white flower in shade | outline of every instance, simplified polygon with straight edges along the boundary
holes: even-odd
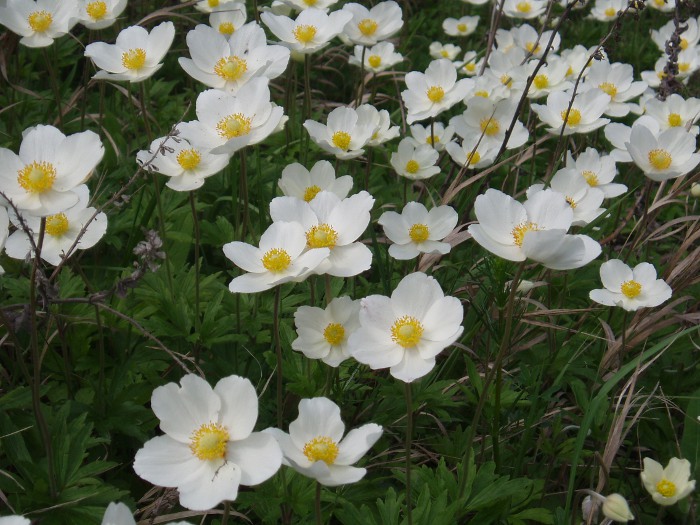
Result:
[[[279,284],[294,281],[302,281],[331,254],[328,248],[308,249],[304,227],[298,223],[275,222],[262,234],[258,248],[236,240],[223,246],[224,255],[247,273],[233,279],[229,285],[229,290],[233,293],[253,293],[268,290]]]
[[[550,182],[551,189],[563,195],[573,211],[572,226],[582,226],[590,223],[602,214],[605,210],[600,207],[605,197],[604,192],[600,189],[590,186],[586,179],[580,176],[578,171],[563,169],[556,172]],[[544,184],[536,184],[527,189],[526,195],[530,199],[535,192],[544,190]]]
[[[5,243],[9,233],[9,218],[7,210],[4,207],[0,206],[0,253],[1,255],[5,245]],[[4,269],[0,265],[0,275],[4,274]]]
[[[136,525],[136,522],[129,508],[123,503],[119,503],[111,502],[108,506],[102,520],[101,525]],[[170,522],[170,525],[190,525],[188,522]],[[2,521],[0,519],[0,525],[2,525]]]
[[[460,74],[461,73],[471,77],[479,74],[485,57],[480,58],[478,53],[475,51],[467,51],[461,60],[454,61],[454,64]],[[475,91],[477,88],[475,85]]]
[[[270,214],[274,222],[282,221],[299,223],[305,232],[306,246],[309,250],[320,249],[330,249],[329,256],[312,270],[317,274],[327,274],[339,277],[351,277],[371,268],[372,253],[365,245],[357,241],[369,224],[370,212],[375,200],[365,190],[342,200],[329,191],[321,191],[309,203],[293,197],[280,197],[273,199],[270,205]]]
[[[342,10],[352,15],[349,21],[345,23],[343,33],[351,43],[358,45],[372,46],[392,36],[402,28],[403,24],[401,7],[394,0],[380,2],[370,9],[357,3],[349,3],[344,5]]]
[[[604,133],[607,140],[614,146],[609,155],[617,162],[623,163],[626,162],[632,162],[632,158],[629,153],[626,144],[630,142],[631,127],[620,123],[610,123],[605,126]],[[642,115],[633,124],[637,126],[645,126],[656,138],[660,133],[660,126],[657,120],[648,115]]]
[[[478,16],[464,16],[458,19],[454,18],[448,18],[443,21],[442,27],[446,34],[450,36],[467,36],[473,33],[476,29],[478,25],[480,17]]]
[[[166,141],[164,137],[156,139],[151,143],[149,150],[139,151],[136,158],[138,163],[142,165],[149,163],[147,169],[169,177],[166,186],[177,191],[190,191],[200,188],[204,183],[205,179],[223,170],[229,164],[229,156],[222,154],[213,154],[208,150],[195,147],[186,140],[185,134],[180,134],[177,140],[171,138]]]
[[[693,48],[688,48],[679,52],[678,57],[678,78],[687,84],[689,77],[700,68],[700,50],[695,47]]]
[[[17,515],[9,516],[0,517],[0,525],[31,525],[31,521],[24,517]]]
[[[589,57],[596,56],[596,50],[601,55],[603,60],[607,60],[604,49],[597,50],[597,46],[588,49],[581,45],[577,45],[570,49],[566,49],[561,52],[561,58],[568,64],[567,79],[576,81],[581,73],[584,80],[595,58],[589,61]]]
[[[683,25],[688,26],[680,35],[680,49],[682,50],[697,46],[700,41],[700,27],[697,18],[690,17],[683,21]],[[652,41],[656,44],[660,51],[665,54],[666,44],[669,41],[675,30],[675,24],[673,20],[669,20],[666,24],[657,30],[652,29],[650,32]]]
[[[436,164],[439,157],[438,151],[428,144],[422,144],[416,145],[413,139],[406,137],[400,141],[397,152],[392,153],[390,160],[391,165],[398,174],[411,180],[418,180],[432,177],[440,172],[440,167]]]
[[[628,6],[628,0],[595,0],[594,4],[591,10],[590,16],[596,20],[604,22],[613,21],[617,19],[618,13],[624,11]]]
[[[70,257],[73,253],[70,249],[79,250],[91,248],[105,235],[107,227],[107,216],[103,213],[95,214],[96,208],[88,207],[89,191],[86,185],[81,185],[74,189],[79,198],[78,203],[65,211],[46,217],[45,233],[41,253],[41,259],[55,266],[59,265],[64,258]],[[11,218],[17,229],[7,240],[6,247],[6,252],[8,256],[18,259],[23,259],[34,256],[31,242],[25,230],[21,228],[20,223],[16,218]],[[40,218],[28,215],[23,217],[24,221],[32,232],[34,245],[38,242],[40,227]]]
[[[664,69],[667,63],[667,57],[664,55],[659,58],[655,63],[653,71],[642,71],[640,74],[641,78],[652,88],[657,88],[660,86],[661,82],[666,76]],[[687,83],[687,80],[683,79],[683,83]],[[677,78],[681,78],[679,74]]]
[[[632,126],[629,141],[625,144],[634,163],[652,180],[661,181],[679,177],[693,170],[700,162],[700,154],[696,153],[696,137],[682,128],[671,128],[661,132],[657,135],[638,120]]]
[[[0,23],[16,34],[22,36],[20,43],[28,47],[38,48],[51,45],[54,39],[60,37],[69,32],[77,20],[77,5],[75,0],[7,0],[0,8]]]
[[[381,436],[383,430],[381,426],[371,423],[352,430],[343,438],[345,427],[341,419],[339,407],[329,399],[322,397],[307,399],[302,399],[299,404],[299,417],[290,423],[288,434],[279,429],[269,428],[264,431],[276,439],[283,452],[283,463],[300,473],[316,480],[323,486],[336,486],[357,482],[365,476],[366,469],[352,466],[372,447]]]
[[[645,81],[633,81],[633,69],[631,65],[620,63],[612,63],[601,61],[597,61],[591,65],[583,86],[584,90],[594,87],[599,88],[612,98],[603,114],[614,117],[623,117],[627,115],[631,108],[629,101],[641,95],[649,87]]]
[[[634,516],[631,512],[628,504],[626,500],[622,495],[615,493],[606,496],[602,506],[602,510],[605,517],[615,522],[621,523],[625,523],[631,520],[634,520]]]
[[[434,59],[442,59],[455,60],[461,51],[460,47],[453,44],[443,44],[439,42],[435,41],[430,44],[429,49],[430,56]]]
[[[400,131],[398,126],[392,126],[388,110],[377,110],[373,105],[365,104],[356,109],[361,119],[366,118],[360,114],[365,113],[371,115],[369,119],[374,123],[372,135],[368,141],[366,146],[376,147],[394,139],[399,135]]]
[[[569,110],[572,96],[571,91],[559,92],[553,92],[548,95],[546,105],[532,104],[532,108],[537,114],[540,120],[549,126],[548,131],[553,134],[560,134],[563,126],[565,136],[575,133],[588,133],[607,124],[611,120],[601,117],[608,107],[610,96],[597,87],[582,93],[577,93],[572,105]]]
[[[282,0],[283,3],[289,6],[294,10],[298,12],[311,8],[323,10],[325,12],[327,12],[331,6],[335,4],[339,0]]]
[[[270,93],[267,78],[258,77],[250,80],[234,94],[214,89],[206,90],[198,95],[196,103],[196,113],[198,120],[180,124],[178,127],[195,146],[209,149],[214,153],[225,153],[229,155],[247,146],[259,143],[275,131],[283,116],[283,109],[270,102]]]
[[[689,461],[685,459],[680,459],[673,457],[665,468],[651,458],[643,458],[644,469],[641,473],[641,479],[645,488],[649,493],[657,504],[664,506],[669,506],[674,504],[679,500],[688,496],[695,488],[696,480],[690,480],[691,472],[691,465]]]
[[[434,367],[436,355],[456,341],[462,333],[463,308],[458,298],[445,296],[438,282],[423,273],[412,273],[402,279],[390,297],[372,295],[361,300],[360,328],[350,336],[348,351],[356,361],[369,365],[373,369],[390,368],[390,374],[397,379],[409,383],[427,374]]]
[[[676,0],[652,0],[644,5],[644,6],[654,9],[667,13],[674,11],[676,4]]]
[[[405,81],[408,89],[403,91],[401,95],[408,113],[407,120],[409,124],[434,117],[453,106],[462,100],[474,85],[473,80],[469,79],[457,80],[457,74],[451,61],[443,58],[430,63],[425,73],[413,71],[406,74]]]
[[[509,18],[522,19],[531,19],[536,18],[543,14],[547,6],[547,0],[505,0],[503,7],[503,14]]]
[[[229,38],[207,25],[199,25],[188,33],[186,39],[192,59],[180,57],[178,61],[183,69],[192,77],[210,87],[234,93],[253,78],[260,77],[271,79],[278,77],[285,71],[291,53],[286,47],[274,45],[268,47],[264,30],[255,21],[241,27]]]
[[[617,174],[615,160],[609,155],[600,155],[596,149],[589,147],[574,160],[571,152],[567,152],[566,166],[559,171],[573,171],[580,177],[592,188],[596,188],[602,191],[605,198],[609,198],[616,197],[625,193],[628,189],[625,185],[612,182]]]
[[[220,6],[210,13],[209,18],[209,23],[211,27],[226,37],[230,37],[237,30],[245,24],[247,17],[246,8],[244,3],[236,2],[231,2]]]
[[[348,159],[358,157],[364,153],[364,147],[372,137],[377,125],[373,118],[373,112],[364,110],[360,111],[361,105],[357,110],[347,107],[339,107],[333,110],[328,116],[326,125],[314,121],[309,119],[305,121],[304,126],[312,139],[319,147],[341,159]]]
[[[541,58],[552,35],[553,31],[549,30],[544,32],[540,35],[538,30],[528,24],[524,24],[520,26],[511,28],[509,32],[512,36],[513,44],[520,49],[536,58]],[[549,51],[549,57],[553,56],[554,52],[558,51],[561,41],[560,35],[556,32],[552,41],[551,47]]]
[[[131,26],[121,31],[117,37],[115,45],[102,42],[94,42],[85,48],[84,56],[91,58],[96,67],[100,69],[92,78],[121,81],[140,82],[150,77],[164,65],[160,62],[165,56],[171,45],[175,34],[174,24],[170,22],[164,22],[152,29],[150,33],[144,28],[139,26]]]
[[[546,267],[557,270],[564,270],[582,267],[597,257],[601,252],[601,246],[588,236],[567,234],[573,220],[573,211],[562,194],[549,189],[537,192],[523,204],[496,189],[488,189],[485,193],[477,197],[475,203],[475,212],[478,222],[469,226],[468,230],[476,242],[489,251],[502,258],[513,261],[523,261],[529,258],[541,263]]]
[[[403,56],[399,53],[395,51],[394,45],[390,42],[381,42],[369,48],[360,45],[354,46],[354,54],[349,57],[349,63],[359,67],[362,63],[363,49],[364,51],[364,66],[366,70],[376,73],[383,71],[395,65],[403,60]]]
[[[474,96],[469,102],[467,108],[463,114],[455,116],[450,120],[450,124],[458,135],[469,142],[475,137],[480,138],[485,147],[501,147],[505,140],[507,131],[517,111],[518,97],[498,100],[493,100],[479,96]],[[528,139],[529,133],[523,124],[518,119],[506,145],[507,150],[522,146]]]
[[[431,125],[423,126],[419,124],[415,124],[410,127],[410,131],[413,139],[416,146],[423,144],[427,144],[433,147],[438,151],[442,151],[451,140],[454,134],[454,128],[450,125],[446,126],[440,122],[435,122]]]
[[[653,118],[658,122],[660,131],[675,127],[684,128],[694,135],[698,135],[699,128],[693,124],[700,118],[700,99],[694,98],[685,99],[680,95],[674,93],[667,97],[664,101],[653,98],[649,99],[645,105],[645,114]]]
[[[634,311],[644,307],[655,307],[668,300],[672,294],[670,286],[661,279],[657,279],[656,269],[650,263],[640,263],[633,269],[619,259],[612,259],[602,264],[600,268],[600,275],[602,283],[605,288],[592,290],[589,294],[590,299],[598,303],[609,306],[618,306],[628,311]]]
[[[446,145],[446,150],[454,162],[456,162],[459,166],[471,169],[483,168],[492,164],[500,148],[500,146],[484,139],[479,135],[472,135],[464,138],[459,145],[455,140]]]
[[[384,212],[379,218],[378,223],[383,226],[384,232],[387,237],[392,243],[389,248],[389,254],[396,259],[401,260],[413,259],[422,253],[440,254],[444,255],[450,252],[451,248],[450,243],[440,242],[455,229],[458,219],[458,214],[452,207],[444,205],[427,210],[423,204],[416,202],[408,202],[400,214],[392,211]]]
[[[322,191],[328,191],[333,193],[341,200],[346,197],[352,188],[353,182],[351,175],[340,176],[336,180],[334,166],[328,161],[322,160],[315,163],[310,171],[298,163],[293,163],[286,166],[283,170],[278,185],[284,195],[294,197],[309,202],[315,198]]]
[[[253,431],[258,415],[258,401],[255,389],[248,379],[234,375],[223,378],[213,388],[201,377],[191,374],[181,378],[180,385],[169,383],[154,390],[151,400],[151,408],[160,421],[160,428],[166,434],[149,440],[136,454],[133,468],[139,476],[154,485],[178,488],[180,505],[191,510],[209,510],[224,501],[233,501],[237,497],[239,485],[251,486],[260,484],[275,474],[281,465],[282,454],[276,441],[268,434]]]
[[[574,86],[571,82],[566,80],[566,75],[569,65],[563,60],[555,56],[548,58],[548,62],[541,67],[535,75],[528,91],[528,98],[535,99],[543,97],[554,91],[563,91]],[[527,62],[532,73],[539,61],[537,58]]]
[[[237,3],[236,0],[201,0],[196,3],[194,7],[201,12],[206,13],[211,13],[216,11],[235,7]]]
[[[526,56],[526,52],[519,48],[515,48],[507,53],[496,50],[489,58],[489,67],[484,73],[494,77],[510,92],[506,96],[510,98],[519,99],[519,93],[524,89],[529,73],[529,68],[527,64],[522,64]]]
[[[104,148],[97,134],[91,131],[86,131],[66,136],[53,126],[39,125],[25,130],[18,155],[8,149],[0,148],[0,187],[4,193],[22,213],[38,216],[46,216],[61,212],[75,205],[80,200],[75,188],[86,181],[102,158],[104,153]]]
[[[465,3],[473,5],[482,5],[486,4],[489,0],[462,0],[463,3]]]
[[[294,316],[297,338],[291,342],[292,349],[302,352],[308,359],[320,359],[329,366],[336,367],[350,356],[347,351],[348,336],[359,327],[359,319],[360,301],[351,299],[347,297],[339,297],[333,299],[325,309],[314,307],[302,306],[297,309]]]
[[[270,12],[262,12],[261,20],[280,41],[283,46],[288,47],[291,51],[306,54],[315,52],[328,45],[330,41],[340,33],[344,25],[351,19],[352,15],[344,10],[335,11],[329,14],[319,9],[310,8],[299,13],[296,20],[280,15],[275,15]]]
[[[510,89],[505,85],[487,68],[482,75],[476,76],[474,86],[462,102],[468,105],[477,97],[488,99],[493,103],[503,99],[518,98],[521,96],[514,91],[512,98]],[[479,62],[480,64],[483,60],[483,57]]]
[[[100,29],[105,28],[113,24],[118,16],[123,12],[127,4],[127,0],[77,0],[79,22],[89,29]]]

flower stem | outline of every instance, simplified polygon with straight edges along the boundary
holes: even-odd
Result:
[[[144,85],[144,82],[139,82],[139,100],[141,108],[141,113],[144,124],[147,137],[149,143],[153,140],[152,133],[148,119],[146,99],[146,93]]]
[[[200,332],[200,271],[199,263],[200,255],[200,231],[196,206],[196,196],[195,191],[190,191],[189,196],[194,228],[194,258],[195,280],[195,302],[194,306],[195,312],[194,326],[197,337],[195,341],[193,350],[195,358],[195,362],[199,365],[200,359],[200,346],[199,342]]]
[[[407,424],[405,440],[405,457],[406,479],[406,515],[408,525],[413,525],[412,506],[411,483],[411,451],[412,443],[413,421],[412,392],[411,383],[406,382],[405,385],[405,395],[407,411]]]
[[[227,525],[230,514],[230,502],[225,500],[224,505],[224,511],[221,522],[221,525]]]
[[[59,127],[63,128],[63,114],[60,91],[56,72],[53,66],[55,62],[49,56],[45,47],[42,50],[48,71],[52,90],[54,95],[57,107]],[[58,45],[54,42],[53,46],[55,55],[55,46]]]
[[[319,481],[316,482],[315,501],[315,507],[316,525],[322,525],[323,523],[321,508],[321,493],[322,487]]]
[[[361,103],[364,90],[365,86],[365,68],[364,61],[367,48],[363,44],[360,65],[360,84],[356,101],[355,107],[357,108]]]

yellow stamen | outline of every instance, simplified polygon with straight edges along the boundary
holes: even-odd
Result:
[[[411,316],[403,316],[395,321],[391,328],[392,340],[396,343],[404,348],[411,348],[416,346],[420,340],[424,329],[421,323],[415,318]]]
[[[668,123],[670,127],[680,127],[682,124],[682,117],[677,113],[671,113],[668,117]]]
[[[607,7],[609,8],[605,9],[604,13],[606,16],[611,18],[616,16],[617,14],[617,10],[612,7]]]
[[[303,0],[305,4],[309,7],[312,7],[316,4],[318,0]]]
[[[479,90],[474,93],[475,96],[478,96],[483,98],[487,98],[489,97],[489,93],[487,91],[483,90]]]
[[[683,50],[687,49],[689,44],[689,43],[685,38],[681,38],[680,47]]]
[[[299,25],[294,28],[293,33],[294,36],[297,41],[302,44],[307,44],[312,41],[316,34],[317,30],[316,26],[310,25]]]
[[[473,62],[471,62],[464,65],[464,69],[469,72],[474,72],[476,68],[476,64]]]
[[[321,191],[320,187],[316,185],[313,185],[306,188],[303,196],[303,200],[307,202],[309,202],[314,199],[317,194]]]
[[[228,81],[234,81],[239,79],[247,72],[247,61],[237,56],[230,56],[219,59],[214,68],[214,72],[220,77]]]
[[[223,23],[219,24],[218,30],[221,34],[229,36],[233,34],[235,30],[235,27],[233,23],[229,22],[221,22]]]
[[[444,58],[448,58],[449,56],[449,54],[447,50],[444,49],[440,51],[441,56]]]
[[[217,124],[217,128],[219,135],[227,139],[229,139],[246,135],[251,131],[251,119],[246,117],[241,113],[237,113],[228,116],[223,119]]]
[[[527,13],[531,11],[532,7],[530,3],[526,1],[521,1],[516,4],[516,10],[519,12],[523,13]]]
[[[567,117],[567,110],[563,110],[560,114],[564,124],[570,127],[576,127],[580,123],[581,119],[581,114],[579,110],[572,107]]]
[[[348,151],[350,145],[351,139],[351,135],[344,131],[338,131],[333,134],[332,138],[332,142],[335,146],[344,151]]]
[[[621,286],[621,291],[627,298],[632,299],[636,297],[641,293],[642,289],[641,284],[633,280],[623,282]]]
[[[330,437],[324,436],[320,436],[312,439],[304,445],[303,452],[307,459],[313,463],[317,461],[323,461],[328,465],[333,465],[339,453],[339,449],[337,445]]]
[[[102,20],[107,13],[107,4],[103,1],[94,1],[86,3],[86,11],[89,17],[96,21]]]
[[[672,162],[672,157],[670,153],[665,150],[661,149],[653,149],[648,154],[648,159],[650,163],[655,169],[660,170],[664,170],[669,168]]]
[[[420,168],[420,166],[418,162],[412,159],[407,162],[407,163],[405,167],[405,171],[411,174],[414,174],[418,172]]]
[[[436,144],[437,144],[440,142],[439,137],[435,135],[431,135],[426,138],[426,144],[433,146]]]
[[[459,32],[462,33],[466,32],[467,30],[467,25],[463,23],[459,23],[456,27]]]
[[[218,0],[208,0],[208,6],[211,8],[217,7],[219,5],[220,1]]]
[[[516,245],[521,247],[524,239],[524,235],[529,231],[540,231],[538,225],[532,222],[523,222],[513,228],[512,232],[513,240]]]
[[[69,221],[64,213],[57,213],[59,214],[52,215],[46,218],[46,222],[45,229],[46,234],[56,237],[59,237],[63,235],[68,231],[69,227]]]
[[[592,171],[586,170],[582,172],[582,175],[585,179],[588,184],[593,187],[597,186],[599,184],[599,180],[597,174]]]
[[[549,85],[549,80],[547,75],[543,74],[539,74],[534,77],[533,84],[534,84],[536,88],[541,90],[547,88]]]
[[[480,128],[484,135],[490,136],[494,136],[499,132],[500,128],[499,122],[493,118],[488,117],[481,120],[480,124]]]
[[[680,72],[684,73],[689,71],[690,67],[690,64],[686,62],[683,62],[678,64],[679,72]]]
[[[566,196],[565,199],[572,209],[574,209],[577,207],[577,203],[576,202],[572,197],[568,196]]]
[[[141,48],[135,48],[127,51],[122,54],[122,63],[124,67],[130,70],[137,70],[143,67],[145,63],[146,59],[146,51]]]
[[[378,25],[376,21],[372,19],[364,19],[359,22],[357,27],[362,34],[366,36],[371,36],[377,31]]]
[[[56,177],[56,171],[53,165],[47,162],[37,162],[35,161],[18,171],[18,184],[27,191],[31,193],[42,193],[51,189]]]
[[[325,340],[331,345],[338,345],[344,341],[345,337],[345,330],[342,324],[336,323],[329,323],[324,330],[323,335]]]
[[[474,152],[470,152],[467,156],[466,165],[468,167],[479,162],[481,157],[480,158],[480,153],[476,151],[472,151]]]
[[[409,230],[409,236],[413,242],[421,243],[428,240],[430,232],[428,226],[424,224],[417,223],[412,225]]]
[[[309,229],[306,233],[307,246],[310,248],[335,248],[338,238],[338,234],[329,224],[320,224]]]
[[[656,484],[656,490],[663,496],[669,498],[675,495],[676,491],[676,487],[674,483],[664,478]]]
[[[606,93],[611,97],[615,97],[617,93],[617,88],[615,84],[609,82],[605,82],[600,84],[599,83],[598,88],[599,88]]]
[[[200,426],[191,436],[189,447],[193,454],[200,460],[213,460],[225,458],[227,445],[229,438],[229,434],[226,428],[218,423],[208,423]]]
[[[38,33],[42,33],[49,29],[53,21],[52,14],[44,10],[32,12],[28,17],[28,21],[30,28],[34,31]]]
[[[500,79],[501,83],[506,86],[509,87],[512,85],[512,79],[509,75],[505,74],[500,77]]]
[[[370,55],[368,58],[368,62],[371,68],[377,68],[381,65],[382,61],[381,56],[377,55]]]
[[[537,46],[536,47],[534,42],[527,42],[525,47],[527,51],[533,54],[538,54],[541,50],[541,45],[537,44]]]
[[[285,271],[291,263],[291,257],[284,249],[273,248],[264,254],[261,261],[265,269],[273,273],[277,273]]]
[[[193,148],[189,149],[184,149],[179,152],[176,157],[178,164],[185,170],[191,170],[196,168],[200,163],[201,159],[201,155],[196,149]]]
[[[436,103],[440,102],[443,98],[445,94],[444,89],[439,86],[432,86],[427,90],[426,94],[428,98],[431,102]]]

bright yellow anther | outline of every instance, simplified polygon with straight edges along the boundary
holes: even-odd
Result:
[[[127,51],[122,54],[122,63],[124,67],[130,70],[137,70],[143,67],[145,63],[146,59],[146,51],[141,48],[135,48]]]
[[[420,164],[416,161],[412,159],[407,162],[407,163],[405,167],[405,171],[411,174],[414,174],[418,172],[420,168]]]
[[[484,135],[490,136],[494,136],[499,132],[500,128],[499,122],[493,118],[488,117],[481,120],[480,124],[480,128]]]
[[[547,75],[543,74],[537,74],[533,80],[533,84],[534,84],[536,88],[541,90],[547,88],[549,85],[549,80]]]
[[[359,22],[357,27],[362,34],[366,36],[371,36],[376,32],[378,25],[376,21],[372,19],[364,19]]]
[[[103,1],[94,1],[86,3],[86,11],[89,17],[96,21],[103,19],[107,13],[107,4]]]
[[[294,36],[297,41],[302,44],[307,44],[312,41],[316,34],[317,30],[316,26],[310,25],[299,25],[294,28],[293,33]]]
[[[325,340],[331,345],[339,345],[345,338],[345,330],[342,324],[336,323],[329,323],[324,330],[323,335]]]
[[[185,170],[191,170],[196,168],[200,163],[201,159],[201,155],[195,148],[181,150],[177,155],[176,159],[179,165]]]
[[[589,186],[594,187],[598,185],[599,184],[599,180],[597,174],[592,171],[586,170],[582,172],[582,175],[585,179]]]
[[[392,340],[396,343],[404,348],[411,348],[416,346],[421,339],[424,329],[421,323],[415,318],[411,316],[403,316],[395,321],[391,328]]]
[[[444,89],[439,86],[432,86],[427,90],[426,94],[428,98],[431,102],[436,103],[440,102],[443,98],[445,94]]]
[[[244,75],[247,70],[247,61],[237,56],[230,56],[219,59],[219,60],[214,67],[214,72],[220,77],[228,81],[234,81],[239,79]]]
[[[456,25],[457,29],[460,33],[463,33],[467,31],[467,25],[463,23],[460,23]]]
[[[538,231],[539,229],[538,225],[532,222],[523,222],[513,228],[512,232],[513,240],[516,245],[521,247],[524,239],[524,235],[529,231]]]
[[[531,11],[532,7],[530,3],[530,2],[525,1],[521,1],[516,4],[516,10],[519,12],[523,13],[527,13]]]
[[[227,444],[229,440],[229,434],[226,428],[218,423],[208,423],[200,426],[191,436],[189,447],[193,454],[200,460],[213,460],[225,458]]]
[[[648,154],[648,159],[650,163],[655,169],[660,170],[664,170],[669,168],[672,162],[672,157],[670,153],[665,150],[661,149],[653,149]]]
[[[627,298],[632,299],[636,297],[640,294],[642,290],[642,286],[639,282],[632,280],[623,282],[621,286],[621,291]]]
[[[307,202],[309,202],[314,199],[317,194],[321,191],[320,187],[316,185],[313,185],[306,188],[303,196],[303,200]]]
[[[335,146],[344,151],[347,151],[349,148],[351,140],[351,135],[344,131],[338,131],[333,134],[332,138],[332,142]]]
[[[273,273],[277,273],[285,271],[291,263],[291,258],[287,252],[282,249],[275,248],[266,252],[263,256],[261,261],[265,269]]]
[[[605,9],[604,13],[606,16],[611,18],[616,16],[617,14],[617,10],[612,7],[609,7]]]
[[[57,213],[59,214],[52,215],[46,218],[45,230],[46,234],[56,237],[59,237],[63,235],[68,231],[69,227],[69,221],[64,213]]]
[[[44,32],[49,29],[53,21],[52,14],[44,10],[32,12],[28,17],[28,21],[29,25],[34,32],[40,33]]]
[[[18,184],[27,191],[31,193],[42,193],[51,189],[56,177],[56,171],[53,165],[47,162],[37,162],[35,161],[18,171]]]
[[[337,445],[330,437],[324,436],[320,436],[314,438],[305,444],[303,449],[303,453],[312,464],[318,461],[323,461],[328,465],[332,465],[335,461],[339,453],[339,449]]]
[[[235,27],[233,23],[229,22],[223,22],[218,26],[218,30],[221,34],[229,36],[233,34],[235,30]]]
[[[338,234],[329,224],[320,224],[311,228],[306,232],[307,246],[310,248],[333,248],[337,244]]]
[[[676,487],[674,483],[664,478],[656,484],[656,488],[659,493],[663,496],[668,498],[674,496],[676,492]]]
[[[420,243],[428,240],[430,232],[428,226],[424,224],[417,223],[412,225],[409,230],[409,236],[413,242]]]
[[[617,88],[615,84],[610,82],[605,82],[598,85],[598,88],[607,93],[610,97],[614,97],[617,93]]]
[[[560,114],[564,124],[570,127],[576,127],[580,123],[581,119],[581,114],[579,110],[572,107],[567,116],[567,110],[563,110]]]
[[[381,65],[382,61],[381,56],[377,55],[370,55],[368,58],[368,64],[373,68],[377,68]]]
[[[668,123],[670,127],[680,127],[682,124],[682,117],[677,113],[671,113],[668,117]]]
[[[251,131],[251,119],[246,117],[242,113],[237,113],[228,116],[218,122],[217,127],[219,135],[227,139],[229,139],[246,135]]]

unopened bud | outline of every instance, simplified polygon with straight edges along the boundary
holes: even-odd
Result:
[[[604,515],[615,522],[625,523],[634,519],[634,517],[629,508],[627,501],[621,494],[613,493],[606,497],[602,508]]]

